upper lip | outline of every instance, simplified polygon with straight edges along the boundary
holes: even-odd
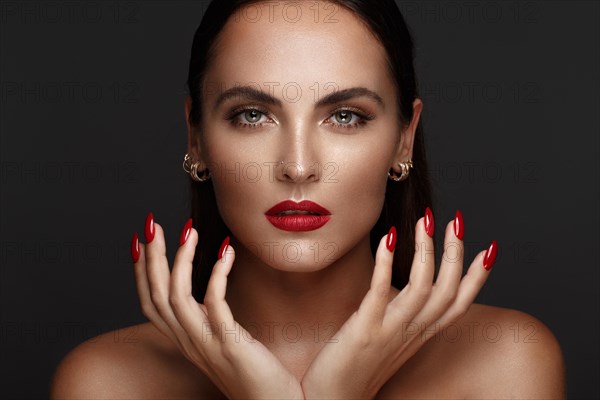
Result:
[[[304,200],[298,203],[292,200],[286,200],[277,204],[270,209],[264,214],[269,215],[275,215],[282,212],[291,210],[296,211],[305,211],[321,215],[328,215],[331,213],[327,209],[316,203],[309,200]]]

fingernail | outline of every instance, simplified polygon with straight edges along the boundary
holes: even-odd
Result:
[[[497,252],[497,242],[498,241],[494,240],[493,241],[488,248],[484,257],[483,264],[484,268],[489,271],[491,269],[494,262],[496,258]]]
[[[386,245],[387,249],[391,252],[393,252],[395,248],[397,235],[396,232],[396,227],[392,226],[389,231],[387,235]]]
[[[227,236],[222,243],[219,250],[218,255],[218,259],[221,259],[225,253],[228,245],[229,243],[229,236]]]
[[[434,231],[434,222],[433,215],[431,209],[427,206],[425,214],[424,221],[426,232],[427,233],[429,237],[433,237]]]
[[[179,244],[180,242],[180,247],[184,244],[185,244],[187,240],[192,227],[192,220],[190,217],[184,226],[180,235],[180,239]]]
[[[151,211],[147,216],[145,224],[145,234],[146,242],[149,243],[153,241],[155,231],[154,226],[154,224],[153,215]]]
[[[455,234],[458,239],[463,240],[464,234],[464,223],[462,214],[459,209],[458,211],[457,209],[455,216],[454,223],[454,230]]]
[[[136,263],[139,259],[140,254],[139,245],[139,238],[137,232],[135,232],[132,239],[131,244],[130,251],[131,249],[131,256],[134,263]]]

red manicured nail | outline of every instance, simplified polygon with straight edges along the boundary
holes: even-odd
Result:
[[[184,226],[180,235],[180,239],[179,243],[181,247],[187,240],[192,227],[192,220],[190,217]]]
[[[396,228],[392,226],[389,231],[387,235],[386,246],[389,251],[392,252],[394,251],[396,245],[396,241],[397,237]]]
[[[431,210],[428,206],[426,209],[424,221],[426,231],[428,235],[428,236],[433,237],[434,231],[434,222],[433,215]]]
[[[152,242],[155,233],[153,215],[151,211],[147,216],[145,226],[145,234],[146,242],[148,243]]]
[[[137,232],[135,232],[133,237],[132,240],[130,249],[131,251],[131,256],[134,263],[136,263],[139,259],[140,254],[139,245],[139,238]]]
[[[454,223],[454,230],[456,237],[460,239],[461,240],[463,240],[464,234],[464,223],[462,214],[459,209],[458,211],[457,209],[455,216]]]
[[[218,259],[221,259],[225,253],[230,240],[229,236],[227,236],[222,243],[220,247],[218,255]]]
[[[498,241],[494,240],[493,241],[488,248],[484,257],[483,264],[484,268],[489,271],[492,267],[497,255],[497,242]]]

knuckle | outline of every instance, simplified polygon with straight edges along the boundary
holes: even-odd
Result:
[[[208,376],[210,370],[207,366],[207,359],[200,354],[196,352],[188,352],[187,356],[185,357],[189,360],[201,370],[204,374]]]
[[[236,356],[234,347],[231,342],[232,338],[229,337],[224,340],[224,344],[221,348],[221,355],[223,359],[227,360],[229,364],[233,364],[236,360]]]
[[[158,307],[164,306],[165,305],[165,301],[163,300],[167,297],[166,296],[162,291],[163,290],[153,290],[150,295],[153,303]]]
[[[456,296],[454,295],[446,295],[448,296],[443,296],[442,299],[443,304],[446,309],[452,306],[456,298]]]
[[[222,366],[225,360],[227,360],[225,355],[223,351],[223,346],[219,346],[219,347],[211,349],[207,349],[207,350],[202,357],[209,366],[211,366],[211,369],[215,369],[215,366]]]
[[[456,292],[455,292],[451,290],[443,290],[440,294],[441,303],[443,304],[445,308],[447,308],[453,304],[457,296]]]
[[[418,285],[413,288],[413,293],[417,301],[421,302],[425,302],[429,297],[431,293],[431,286],[427,285]]]
[[[447,317],[448,321],[455,321],[459,319],[466,314],[468,307],[466,307],[462,304],[456,303],[454,303],[449,309],[446,314],[447,314]]]
[[[355,344],[357,348],[362,350],[363,351],[368,348],[369,348],[371,344],[373,341],[375,334],[372,329],[361,329],[355,339]]]
[[[458,304],[454,313],[455,320],[456,319],[463,317],[467,312],[470,306],[470,304],[462,303],[460,304]]]
[[[368,348],[371,342],[371,335],[367,334],[362,334],[364,335],[360,335],[356,340],[357,342],[356,344],[359,349],[363,350]]]
[[[207,308],[212,308],[215,304],[215,300],[213,296],[207,293],[205,296],[203,303]]]
[[[181,299],[176,295],[172,293],[171,293],[168,298],[169,304],[174,310],[178,310],[181,309],[182,303]]]
[[[410,296],[407,300],[410,305],[411,305],[410,309],[414,312],[418,312],[418,310],[424,307],[427,302],[429,298],[429,296],[426,292],[425,290],[419,290],[414,292],[413,292],[412,296]]]
[[[152,305],[147,303],[148,302],[145,302],[141,304],[141,309],[142,313],[146,318],[150,319],[154,312],[154,309]]]
[[[382,298],[386,299],[388,297],[390,290],[390,285],[386,283],[378,283],[380,284],[376,284],[374,288],[374,292],[378,298]]]

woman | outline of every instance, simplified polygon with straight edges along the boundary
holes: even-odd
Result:
[[[180,246],[170,272],[162,227],[149,212],[145,226],[146,245],[133,236],[132,251],[137,286],[144,315],[151,321],[125,330],[137,339],[131,343],[116,342],[111,332],[73,350],[59,366],[50,392],[53,398],[564,398],[564,370],[560,347],[551,332],[539,320],[519,311],[472,304],[493,266],[499,246],[495,241],[476,255],[462,278],[464,223],[460,212],[444,227],[444,252],[434,281],[434,221],[420,117],[423,106],[416,89],[411,36],[397,7],[393,1],[357,1],[257,2],[240,0],[212,2],[194,38],[188,82],[190,93],[184,102],[189,144],[183,167],[192,177],[192,215],[181,231]],[[505,333],[515,326],[534,325],[536,339],[525,342]]]

